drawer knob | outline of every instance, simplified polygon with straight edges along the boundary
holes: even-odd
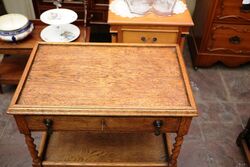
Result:
[[[153,123],[153,124],[155,128],[155,135],[158,136],[161,134],[161,128],[163,125],[163,121],[161,120],[155,120]]]
[[[158,37],[153,37],[152,40],[153,44],[155,41],[156,43],[158,39],[156,38]]]
[[[141,36],[141,41],[144,42],[148,41],[145,39],[147,38],[143,36],[142,38]]]
[[[232,44],[240,44],[241,40],[240,37],[236,36],[231,37],[229,38],[229,42]]]
[[[44,119],[44,121],[43,122],[47,129],[47,132],[49,135],[52,134],[52,129],[53,121],[50,119]]]

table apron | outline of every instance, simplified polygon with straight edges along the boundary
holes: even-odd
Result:
[[[28,129],[32,131],[45,131],[47,128],[44,122],[46,120],[52,121],[51,130],[54,131],[102,131],[131,132],[155,132],[156,128],[154,124],[155,121],[159,121],[162,122],[160,129],[161,132],[177,132],[179,128],[181,120],[181,117],[98,117],[76,116],[24,116]]]

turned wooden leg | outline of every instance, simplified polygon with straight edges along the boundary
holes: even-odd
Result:
[[[25,141],[28,147],[28,149],[33,160],[33,167],[41,167],[41,161],[39,157],[38,156],[38,151],[36,149],[36,145],[34,144],[34,140],[31,136],[31,134],[25,134]]]
[[[175,139],[175,143],[173,145],[172,153],[170,161],[171,166],[176,167],[177,165],[177,159],[179,155],[182,143],[183,143],[183,135],[177,135],[177,137]]]

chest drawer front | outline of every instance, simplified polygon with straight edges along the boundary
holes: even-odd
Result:
[[[180,123],[180,118],[174,117],[168,117],[170,118],[162,117],[149,118],[131,117],[88,117],[66,116],[26,116],[25,119],[29,128],[32,130],[38,130],[36,131],[47,130],[44,122],[48,119],[52,121],[52,128],[54,131],[67,130],[73,130],[80,131],[78,130],[87,131],[104,131],[136,132],[155,132],[154,121],[162,121],[161,131],[172,132],[177,131]]]
[[[250,44],[249,46],[250,40],[250,26],[240,25],[235,25],[219,24],[215,24],[212,29],[210,35],[209,42],[208,40],[207,50],[211,52],[220,53],[240,54],[250,54]]]
[[[118,39],[122,39],[123,40],[118,42],[131,43],[160,43],[169,44],[173,44],[177,43],[178,35],[178,30],[149,30],[131,29],[123,29],[122,32],[122,37]]]
[[[219,21],[239,22],[243,22],[249,24],[250,24],[250,13],[249,15],[250,10],[249,6],[245,5],[242,4],[242,0],[219,0],[217,6],[216,11],[216,15],[215,19]]]

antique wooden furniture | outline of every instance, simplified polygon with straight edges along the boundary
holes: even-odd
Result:
[[[8,113],[14,115],[20,133],[24,134],[27,145],[33,160],[33,166],[128,166],[132,167],[139,166],[147,167],[158,166],[176,166],[184,136],[188,131],[193,116],[197,116],[197,112],[184,63],[178,45],[148,45],[80,43],[60,44],[39,43],[33,50],[20,82],[11,102]],[[33,131],[46,131],[38,152],[31,135]],[[169,139],[169,133],[176,134],[173,146]]]
[[[185,35],[189,33],[189,28],[194,25],[192,19],[188,10],[187,10],[182,14],[178,14],[171,16],[158,16],[152,13],[146,15],[142,17],[131,18],[121,17],[110,11],[108,13],[108,23],[110,26],[110,31],[112,34],[112,42],[136,43],[154,43],[179,44],[181,48],[183,48],[185,37]]]
[[[111,41],[111,38],[109,32],[109,26],[107,23],[107,19],[109,3],[109,0],[62,0],[62,7],[65,8],[71,9],[77,12],[79,20],[80,19],[86,19],[86,23],[91,26],[91,36],[90,41],[93,42],[107,42]],[[55,5],[53,5],[53,0],[32,0],[37,19],[39,19],[41,13],[49,9],[55,8]]]
[[[239,135],[236,142],[237,144],[242,150],[246,157],[248,164],[249,166],[250,164],[250,119],[249,117],[248,122],[245,128]]]
[[[107,19],[108,7],[109,1],[107,0],[86,0],[87,2],[87,6],[88,14],[87,18],[91,24],[105,24],[107,23]],[[85,15],[84,10],[84,0],[63,0],[62,5],[63,8],[66,8],[74,10],[76,12],[77,12],[79,18],[82,19],[83,19]],[[42,12],[43,12],[49,9],[55,8],[55,6],[53,4],[53,0],[32,0],[33,2],[34,9],[36,14],[36,18],[39,18]]]
[[[41,41],[40,34],[41,30],[47,26],[38,20],[31,20],[34,24],[35,28],[31,35],[30,35],[25,39],[16,43],[11,43],[3,41],[0,41],[0,54],[4,54],[8,55],[6,56],[5,55],[3,60],[0,64],[0,92],[2,92],[1,85],[2,84],[18,84],[28,58],[28,56],[31,52],[33,47],[37,41]],[[81,33],[80,37],[76,40],[78,42],[89,41],[90,35],[90,28],[88,27],[84,28],[84,25],[82,21],[78,21],[74,23],[79,26],[81,31]],[[9,55],[13,55],[11,56],[7,56]]]
[[[250,28],[249,30],[250,20],[249,9],[245,8],[242,4],[242,0],[197,0],[196,7],[193,18],[195,24],[192,30],[191,38],[189,38],[189,42],[192,53],[193,59],[193,63],[195,67],[209,67],[217,62],[221,62],[230,67],[234,67],[247,62],[250,61],[250,48],[249,44],[250,40]]]

